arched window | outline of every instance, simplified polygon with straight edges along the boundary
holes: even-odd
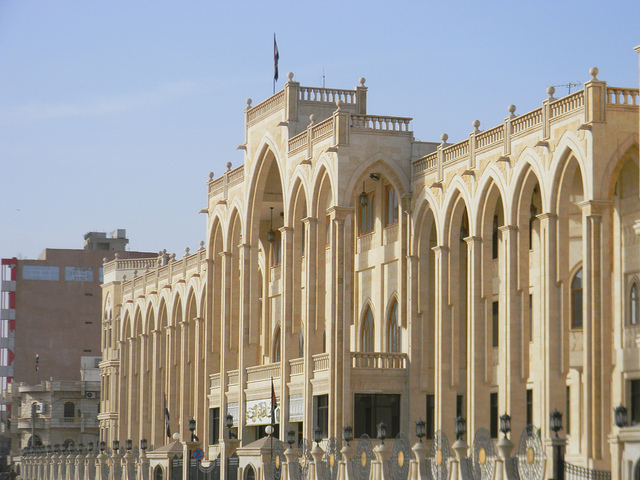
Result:
[[[359,233],[360,235],[372,232],[375,226],[375,199],[373,193],[368,193],[370,194],[366,194],[366,201],[362,198],[360,198]]]
[[[361,337],[361,352],[374,352],[374,321],[372,311],[368,307],[364,317],[362,328]]]
[[[274,350],[273,355],[274,361],[275,363],[280,362],[281,338],[281,331],[279,327],[278,327],[275,334],[274,339]]]
[[[163,470],[162,466],[158,465],[157,465],[154,470],[154,475],[153,473],[154,479],[155,480],[163,480],[164,478],[163,474]]]
[[[256,480],[256,476],[255,471],[252,465],[250,464],[245,468],[245,472],[244,479],[247,480]]]
[[[74,402],[65,402],[64,407],[64,417],[67,418],[73,418],[75,414],[75,406]]]
[[[640,322],[639,314],[640,316],[640,293],[637,281],[632,283],[630,294],[629,325],[638,325]]]
[[[398,198],[395,191],[393,187],[387,185],[386,206],[386,225],[392,225],[398,223],[399,217],[398,210]]]
[[[393,352],[397,353],[401,352],[401,331],[398,320],[398,303],[394,300],[392,309],[391,309],[388,322],[387,337],[387,348],[388,352]]]
[[[581,329],[583,326],[583,313],[582,306],[583,308],[582,274],[582,267],[576,273],[571,283],[571,329]]]

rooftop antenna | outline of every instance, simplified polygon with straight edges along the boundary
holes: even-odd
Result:
[[[324,67],[323,67],[322,84],[322,88],[325,88],[325,76]]]
[[[570,82],[566,84],[556,85],[553,86],[555,87],[563,87],[568,88],[568,94],[571,94],[571,91],[572,87],[577,87],[582,85],[582,83],[578,82]]]

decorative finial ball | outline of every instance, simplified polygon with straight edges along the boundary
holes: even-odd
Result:
[[[508,111],[512,114],[514,114],[516,110],[516,106],[514,104],[510,104],[508,107]]]
[[[365,85],[366,79],[365,77],[361,77],[359,80],[361,86],[364,86]]]
[[[343,101],[339,99],[339,100],[336,101],[336,106],[337,106],[339,110],[344,103]]]
[[[199,243],[200,247],[203,248],[204,248],[205,242],[201,240]]]
[[[227,170],[230,170],[232,166],[232,161],[231,163],[230,161],[226,163]]]
[[[445,142],[447,141],[449,137],[448,138],[448,134],[444,133],[441,136],[441,141],[442,139],[443,143],[447,143]]]
[[[108,261],[107,257],[103,257],[103,264],[107,263]]]
[[[592,75],[592,78],[595,79],[599,72],[599,70],[597,67],[593,67],[589,69],[589,74]]]
[[[251,98],[247,98],[246,101],[246,103],[247,107],[251,107],[252,101],[252,99]]]
[[[312,125],[314,123],[315,119],[315,115],[313,114],[312,113],[309,117],[309,119]]]
[[[481,123],[481,122],[477,119],[472,122],[472,127],[473,125],[474,129],[478,129]]]
[[[292,72],[288,72],[287,75],[288,80],[291,81],[292,81],[294,77],[294,73]]]
[[[214,173],[213,172],[209,172],[209,174],[208,175],[210,180],[212,180],[214,176]]]
[[[189,247],[185,247],[185,254],[188,255],[190,251],[190,248]]]
[[[178,434],[177,432],[173,434],[173,439],[175,440],[179,440],[180,438],[179,432]]]
[[[551,96],[555,93],[555,87],[551,86],[549,86],[546,90],[547,94]]]

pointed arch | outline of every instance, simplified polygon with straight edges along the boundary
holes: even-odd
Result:
[[[375,323],[373,311],[369,302],[366,302],[361,319],[360,338],[360,351],[365,352],[375,352]]]
[[[387,352],[398,353],[402,352],[402,338],[397,297],[394,295],[391,302],[387,317],[387,326],[386,330],[387,342]]]

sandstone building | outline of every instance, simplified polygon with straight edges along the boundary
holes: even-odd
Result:
[[[166,397],[172,429],[187,439],[189,418],[195,418],[209,460],[225,453],[229,437],[224,418],[233,415],[233,432],[244,446],[263,436],[270,419],[271,381],[276,386],[278,431],[293,430],[306,439],[319,427],[324,437],[339,437],[343,425],[353,425],[355,436],[375,434],[375,424],[384,420],[392,436],[401,431],[412,433],[414,420],[427,419],[427,437],[440,428],[453,437],[454,417],[465,416],[469,433],[485,426],[497,438],[499,415],[507,411],[518,434],[529,423],[539,427],[550,457],[549,413],[562,411],[569,463],[600,470],[620,469],[621,450],[613,420],[613,407],[625,403],[634,422],[640,421],[640,364],[636,339],[640,331],[640,219],[638,145],[638,89],[610,87],[593,68],[582,90],[556,100],[552,88],[538,109],[517,115],[513,105],[503,123],[483,129],[475,121],[469,138],[457,143],[414,141],[410,118],[368,114],[365,80],[353,90],[303,87],[290,76],[283,90],[255,106],[249,99],[245,111],[244,164],[207,181],[206,240],[195,253],[149,260],[115,260],[104,265],[102,351],[101,437],[104,441],[146,438],[157,447],[165,443],[164,405]]]

